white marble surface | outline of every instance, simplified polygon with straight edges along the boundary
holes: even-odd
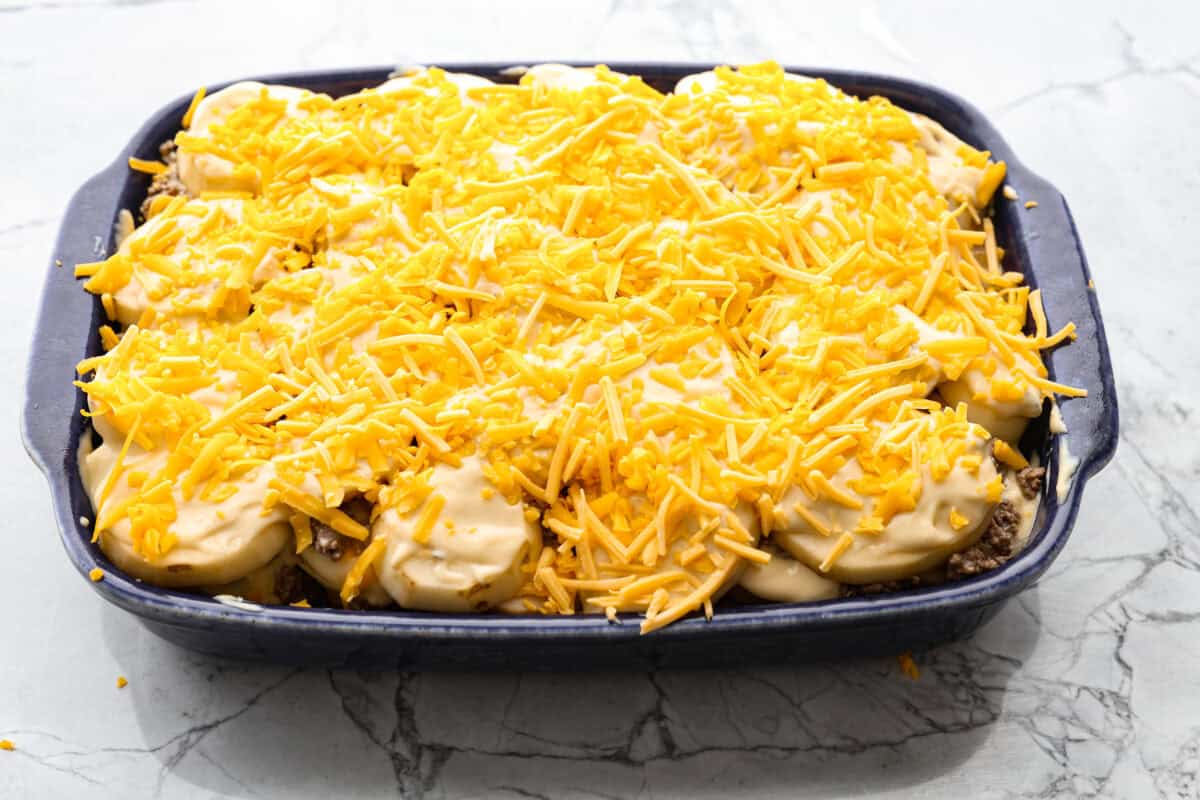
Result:
[[[576,7],[557,2],[384,4],[136,2],[0,2],[0,260],[7,280],[0,306],[9,322],[0,357],[13,370],[24,364],[38,288],[66,198],[84,179],[107,163],[148,113],[198,85],[248,74],[338,66],[482,59],[777,61],[889,71],[942,84],[984,107],[1027,163],[1056,183],[1071,201],[1091,260],[1110,334],[1125,419],[1116,461],[1090,486],[1074,537],[1048,576],[971,640],[918,655],[920,680],[903,678],[894,660],[714,673],[602,675],[382,675],[304,671],[227,663],[182,652],[148,635],[132,618],[102,602],[70,568],[57,540],[43,482],[22,452],[16,429],[21,378],[1,382],[5,522],[0,524],[0,734],[17,748],[0,754],[0,797],[445,797],[827,797],[870,794],[885,797],[1196,797],[1200,787],[1200,526],[1192,493],[1200,473],[1200,349],[1196,345],[1200,258],[1193,236],[1200,219],[1200,76],[1200,5],[1182,2],[1148,11],[1133,3],[1021,1],[1001,5],[719,2],[644,4],[630,0]]]

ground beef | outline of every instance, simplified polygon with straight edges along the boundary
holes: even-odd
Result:
[[[282,564],[276,572],[274,591],[280,603],[289,603],[296,602],[304,597],[302,571],[296,566],[289,564]]]
[[[145,199],[140,209],[143,219],[147,218],[147,212],[152,199],[160,195],[174,196],[186,194],[186,188],[179,178],[176,146],[173,140],[168,140],[160,145],[159,151],[162,159],[168,168],[167,172],[157,175],[153,177]]]
[[[346,501],[341,505],[340,510],[362,525],[369,525],[372,511],[372,506],[370,502],[364,498],[360,497],[355,497]]]
[[[314,578],[297,565],[293,564],[281,564],[276,573],[274,591],[279,603],[289,604],[305,600],[314,606],[327,604],[322,600],[326,594],[323,586]]]
[[[310,523],[313,535],[313,546],[316,551],[334,561],[339,561],[346,553],[355,554],[361,552],[362,546],[357,540],[340,534],[320,521],[312,519]],[[369,525],[371,514],[371,504],[363,498],[352,498],[341,505],[340,510],[362,525]]]
[[[371,610],[372,607],[363,596],[354,596],[349,602],[341,603],[342,607],[351,610],[362,611]]]
[[[1017,484],[1025,498],[1030,499],[1036,498],[1040,493],[1046,469],[1042,467],[1027,467],[1017,472],[1016,477]]]
[[[999,567],[1011,558],[1013,545],[1021,523],[1020,513],[1010,502],[1002,501],[996,507],[986,530],[978,542],[965,550],[952,556],[947,563],[947,579],[953,580],[973,576]]]
[[[313,519],[310,523],[313,535],[313,547],[320,554],[334,561],[340,561],[345,551],[343,546],[344,540],[349,538],[338,533],[323,523]]]
[[[841,594],[845,597],[869,597],[902,590],[917,588],[923,585],[925,581],[920,575],[915,575],[903,579],[859,585],[843,584]]]

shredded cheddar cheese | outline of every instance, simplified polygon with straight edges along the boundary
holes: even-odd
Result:
[[[206,95],[206,88],[201,86],[193,96],[182,118],[181,124],[184,129],[190,126],[197,107]]]
[[[167,165],[159,162],[145,160],[134,157],[130,157],[128,161],[129,166],[132,170],[153,175],[165,174],[168,170]]]
[[[1014,469],[1019,470],[1029,466],[1028,460],[1017,450],[1002,439],[996,439],[993,443],[993,452],[997,460],[1006,465]]]
[[[544,84],[531,74],[512,87],[470,86],[435,68],[341,98],[264,86],[215,121],[177,134],[180,159],[212,171],[203,193],[152,202],[149,219],[107,260],[75,267],[121,329],[105,327],[103,353],[78,365],[92,416],[122,438],[119,462],[105,482],[96,531],[121,529],[148,563],[172,551],[179,517],[193,503],[221,503],[247,484],[262,485],[262,514],[283,508],[296,536],[286,546],[302,554],[313,545],[312,519],[366,544],[345,577],[340,596],[349,604],[383,567],[387,540],[338,509],[352,495],[405,515],[415,547],[473,535],[447,514],[447,497],[430,489],[430,474],[478,458],[490,484],[481,497],[521,504],[552,538],[529,552],[519,599],[546,613],[642,611],[646,632],[711,606],[743,566],[772,559],[759,545],[781,514],[776,505],[793,486],[854,513],[857,523],[842,530],[800,501],[794,513],[834,546],[818,569],[826,573],[862,538],[879,537],[893,517],[915,509],[926,481],[945,479],[978,429],[929,397],[940,384],[970,375],[987,402],[1079,392],[1049,380],[1039,352],[1074,335],[1072,326],[1049,336],[1040,297],[1003,268],[1003,252],[983,211],[1004,178],[1005,166],[963,144],[954,163],[974,182],[966,193],[934,183],[918,118],[880,98],[856,99],[819,80],[798,80],[764,64],[716,71],[713,88],[669,95],[598,66],[578,88]],[[201,89],[183,122],[212,118]],[[995,456],[1013,467],[1024,459],[997,439]],[[163,455],[149,466],[122,467],[145,452]],[[848,483],[835,478],[852,461],[862,474]],[[1027,305],[1038,322],[1034,336],[1023,333]],[[130,167],[156,174],[162,165],[130,159]],[[980,486],[990,500],[1003,487]]]
[[[913,680],[919,679],[920,675],[920,671],[913,658],[911,652],[906,652],[899,655],[897,659],[901,669],[904,675]]]

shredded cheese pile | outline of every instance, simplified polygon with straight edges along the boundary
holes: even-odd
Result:
[[[127,473],[119,460],[104,489],[124,480],[133,489],[121,503],[98,508],[97,533],[127,523],[137,552],[150,562],[171,551],[179,498],[218,502],[268,470],[263,508],[288,509],[301,551],[311,544],[310,518],[366,543],[342,590],[351,599],[369,582],[387,543],[338,507],[355,495],[408,517],[418,546],[441,524],[446,498],[431,489],[431,474],[477,458],[491,487],[546,532],[524,561],[520,603],[539,612],[642,610],[648,631],[712,604],[743,566],[771,558],[761,547],[791,487],[861,512],[853,529],[831,529],[802,504],[795,511],[837,544],[824,564],[915,506],[927,480],[980,465],[965,404],[947,408],[930,394],[940,384],[972,377],[972,401],[1001,403],[1080,391],[1051,382],[1038,352],[1074,336],[1071,325],[1051,335],[1037,295],[1001,267],[1002,251],[983,212],[1005,169],[964,144],[951,156],[978,177],[973,192],[940,192],[916,118],[882,98],[852,98],[820,80],[799,80],[765,64],[716,72],[712,83],[669,95],[598,66],[580,86],[549,85],[528,74],[519,85],[464,85],[437,69],[345,97],[261,92],[206,129],[179,133],[180,155],[222,164],[225,184],[192,197],[155,197],[145,222],[113,257],[75,269],[123,328],[103,327],[104,353],[79,364],[92,415],[124,446],[166,454],[153,472]],[[843,485],[832,479],[852,459],[863,474]],[[1022,333],[1028,308],[1037,329]]]

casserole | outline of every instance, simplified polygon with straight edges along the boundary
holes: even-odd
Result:
[[[1002,569],[963,583],[876,598],[732,609],[710,622],[690,620],[637,642],[636,627],[597,619],[520,619],[411,612],[365,612],[348,619],[346,612],[231,605],[151,588],[108,569],[87,541],[90,505],[80,489],[76,457],[83,428],[80,397],[52,385],[67,373],[52,366],[97,353],[99,306],[62,294],[77,290],[66,271],[52,268],[31,364],[25,439],[54,482],[60,525],[75,563],[86,572],[98,562],[108,576],[96,585],[113,601],[142,615],[160,634],[211,652],[363,666],[392,663],[419,668],[449,665],[558,666],[568,663],[591,666],[710,665],[728,659],[893,651],[965,633],[997,610],[999,603],[1042,572],[1062,545],[1076,509],[1082,481],[1110,456],[1115,436],[1116,409],[1101,326],[1086,269],[1065,205],[1052,189],[1016,165],[1003,142],[977,112],[954,98],[912,84],[867,76],[806,70],[855,95],[881,94],[908,109],[931,117],[971,144],[1010,162],[1010,184],[1023,198],[1040,200],[1040,211],[1019,213],[1013,203],[999,203],[995,220],[1009,269],[1025,272],[1031,287],[1043,289],[1050,324],[1077,323],[1080,342],[1047,358],[1052,378],[1089,389],[1090,395],[1064,404],[1070,450],[1078,460],[1074,479],[1060,496],[1044,498],[1029,546]],[[145,192],[145,179],[124,172],[127,157],[151,158],[158,143],[176,131],[185,106],[181,100],[147,124],[119,161],[82,190],[66,219],[56,258],[68,264],[100,258],[112,250],[111,231],[118,209],[136,208]],[[337,96],[381,81],[384,71],[269,78]],[[662,88],[695,68],[616,65]],[[1054,485],[1069,461],[1062,439],[1055,439],[1038,454],[1050,468],[1047,484]],[[494,67],[450,67],[503,81],[506,76]],[[1044,424],[1028,433],[1027,445],[1046,441]],[[736,647],[713,648],[715,637],[740,640]],[[74,420],[65,438],[53,430],[70,417]]]

